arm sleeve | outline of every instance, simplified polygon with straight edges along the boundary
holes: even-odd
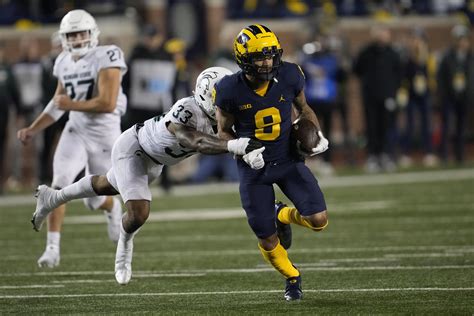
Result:
[[[65,113],[65,111],[58,109],[56,105],[54,104],[53,100],[51,100],[44,109],[43,112],[44,113],[48,114],[50,116],[56,121]]]

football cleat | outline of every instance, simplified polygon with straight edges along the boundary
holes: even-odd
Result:
[[[36,208],[31,221],[34,230],[39,231],[48,215],[54,208],[51,202],[51,197],[55,194],[55,190],[45,185],[39,185],[36,190],[35,196],[37,200]]]
[[[284,297],[286,301],[290,301],[301,300],[303,296],[303,293],[301,287],[302,279],[301,281],[301,276],[297,276],[299,277],[293,277],[286,279],[286,284]]]
[[[59,247],[55,245],[48,245],[45,251],[42,256],[38,259],[37,263],[40,268],[48,267],[49,268],[53,268],[58,266],[60,262],[60,254]]]
[[[117,248],[115,262],[115,276],[116,280],[120,285],[124,285],[128,284],[131,278],[132,274],[132,269],[131,265],[133,253],[133,239],[126,241],[122,238],[119,238],[117,245]]]
[[[285,207],[288,206],[279,201],[275,202],[276,223],[277,231],[277,235],[280,241],[280,243],[283,247],[284,249],[288,249],[291,247],[292,241],[292,234],[291,225],[289,224],[285,224],[279,221],[278,216],[279,212]]]
[[[107,228],[109,239],[115,243],[119,240],[120,232],[120,226],[122,223],[122,207],[120,202],[117,198],[113,198],[113,206],[111,211],[110,212],[106,211],[104,211],[104,215],[105,215],[107,222]]]

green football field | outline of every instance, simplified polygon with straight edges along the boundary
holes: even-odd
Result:
[[[369,176],[351,176],[321,179],[320,183],[326,196],[330,221],[327,229],[319,234],[293,225],[293,246],[289,251],[290,257],[302,272],[304,296],[302,301],[289,303],[283,300],[284,279],[264,262],[258,250],[256,241],[246,222],[235,185],[196,186],[176,188],[172,195],[157,195],[152,203],[152,215],[136,237],[132,281],[126,286],[117,285],[113,275],[115,247],[108,239],[103,215],[87,211],[81,201],[70,204],[62,238],[61,266],[54,269],[39,269],[35,262],[44,249],[45,229],[39,233],[33,231],[29,222],[34,206],[34,199],[26,196],[0,197],[0,313],[43,314],[75,313],[84,314],[208,314],[232,315],[361,314],[470,315],[474,314],[474,169],[456,169]]]

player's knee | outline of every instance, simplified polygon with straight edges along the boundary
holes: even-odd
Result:
[[[95,192],[99,195],[115,195],[119,193],[115,190],[115,189],[109,182],[107,178],[107,176],[103,175],[96,175],[91,178],[92,183],[92,186]]]
[[[272,234],[271,236],[264,238],[259,238],[259,243],[262,248],[267,251],[270,251],[274,249],[278,245],[279,241],[277,234]]]
[[[312,227],[313,230],[317,232],[322,230],[326,228],[328,224],[328,219],[326,210],[312,215],[306,218],[310,223]]]
[[[149,208],[149,204],[147,203],[141,203],[137,201],[130,203],[132,201],[130,201],[126,203],[128,211],[128,215],[131,221],[132,223],[133,221],[134,226],[141,226],[145,223],[149,216],[150,209]]]
[[[99,209],[101,205],[105,202],[106,197],[102,196],[97,196],[99,197],[85,198],[84,197],[83,201],[86,207],[91,210],[95,210]]]

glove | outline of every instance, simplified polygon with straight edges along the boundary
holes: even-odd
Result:
[[[253,169],[257,170],[263,168],[265,164],[262,153],[265,149],[265,147],[261,147],[259,148],[254,150],[246,154],[242,157],[245,162]]]
[[[240,138],[236,139],[230,140],[227,143],[227,148],[229,152],[234,154],[237,155],[243,155],[247,154],[256,149],[262,147],[261,143],[253,139],[247,138]]]
[[[318,131],[318,134],[320,138],[320,140],[317,146],[313,148],[312,149],[310,155],[311,156],[313,156],[322,153],[328,149],[329,142],[328,139],[326,139],[321,131]]]

